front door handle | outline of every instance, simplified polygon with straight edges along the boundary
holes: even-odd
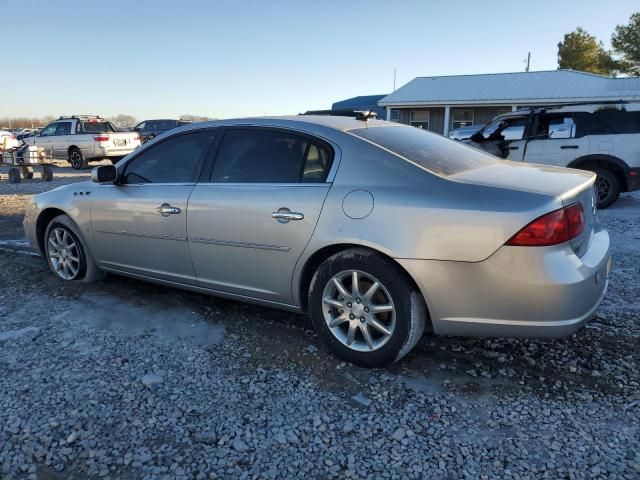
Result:
[[[510,146],[506,148],[509,150],[517,150],[520,148],[517,146]]]
[[[174,207],[167,203],[163,203],[162,205],[157,208],[157,212],[160,213],[163,217],[167,217],[170,215],[176,214],[180,214],[181,213],[181,209],[177,207]]]
[[[272,218],[277,219],[281,223],[287,223],[292,220],[304,220],[304,214],[297,212],[292,212],[287,208],[281,208],[277,211],[272,213]]]
[[[577,145],[564,145],[559,148],[563,149],[577,149],[580,147]]]

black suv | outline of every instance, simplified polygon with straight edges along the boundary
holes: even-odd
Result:
[[[136,132],[140,135],[141,142],[144,143],[165,132],[177,127],[189,124],[190,122],[181,120],[165,119],[157,119],[155,120],[146,120],[141,122],[132,129]]]

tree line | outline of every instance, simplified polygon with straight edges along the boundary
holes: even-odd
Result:
[[[563,40],[558,45],[558,68],[563,69],[568,69],[605,75],[640,75],[640,11],[631,15],[628,23],[616,26],[611,36],[611,50],[606,50],[603,43],[580,27],[574,31],[565,35]]]

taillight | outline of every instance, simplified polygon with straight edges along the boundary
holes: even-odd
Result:
[[[551,212],[540,217],[526,226],[512,237],[506,244],[512,246],[547,246],[554,245],[566,242],[580,235],[584,229],[584,214],[582,205],[579,203],[575,203],[567,207]]]
[[[103,135],[99,136],[94,136],[94,140],[98,142],[104,142],[109,141],[110,137],[107,135]]]

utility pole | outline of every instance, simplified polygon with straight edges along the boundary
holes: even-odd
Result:
[[[529,72],[530,70],[530,64],[531,54],[529,51],[528,54],[526,62],[526,70],[524,71]]]
[[[396,70],[398,69],[394,68],[393,86],[393,90],[395,93],[396,87]]]

